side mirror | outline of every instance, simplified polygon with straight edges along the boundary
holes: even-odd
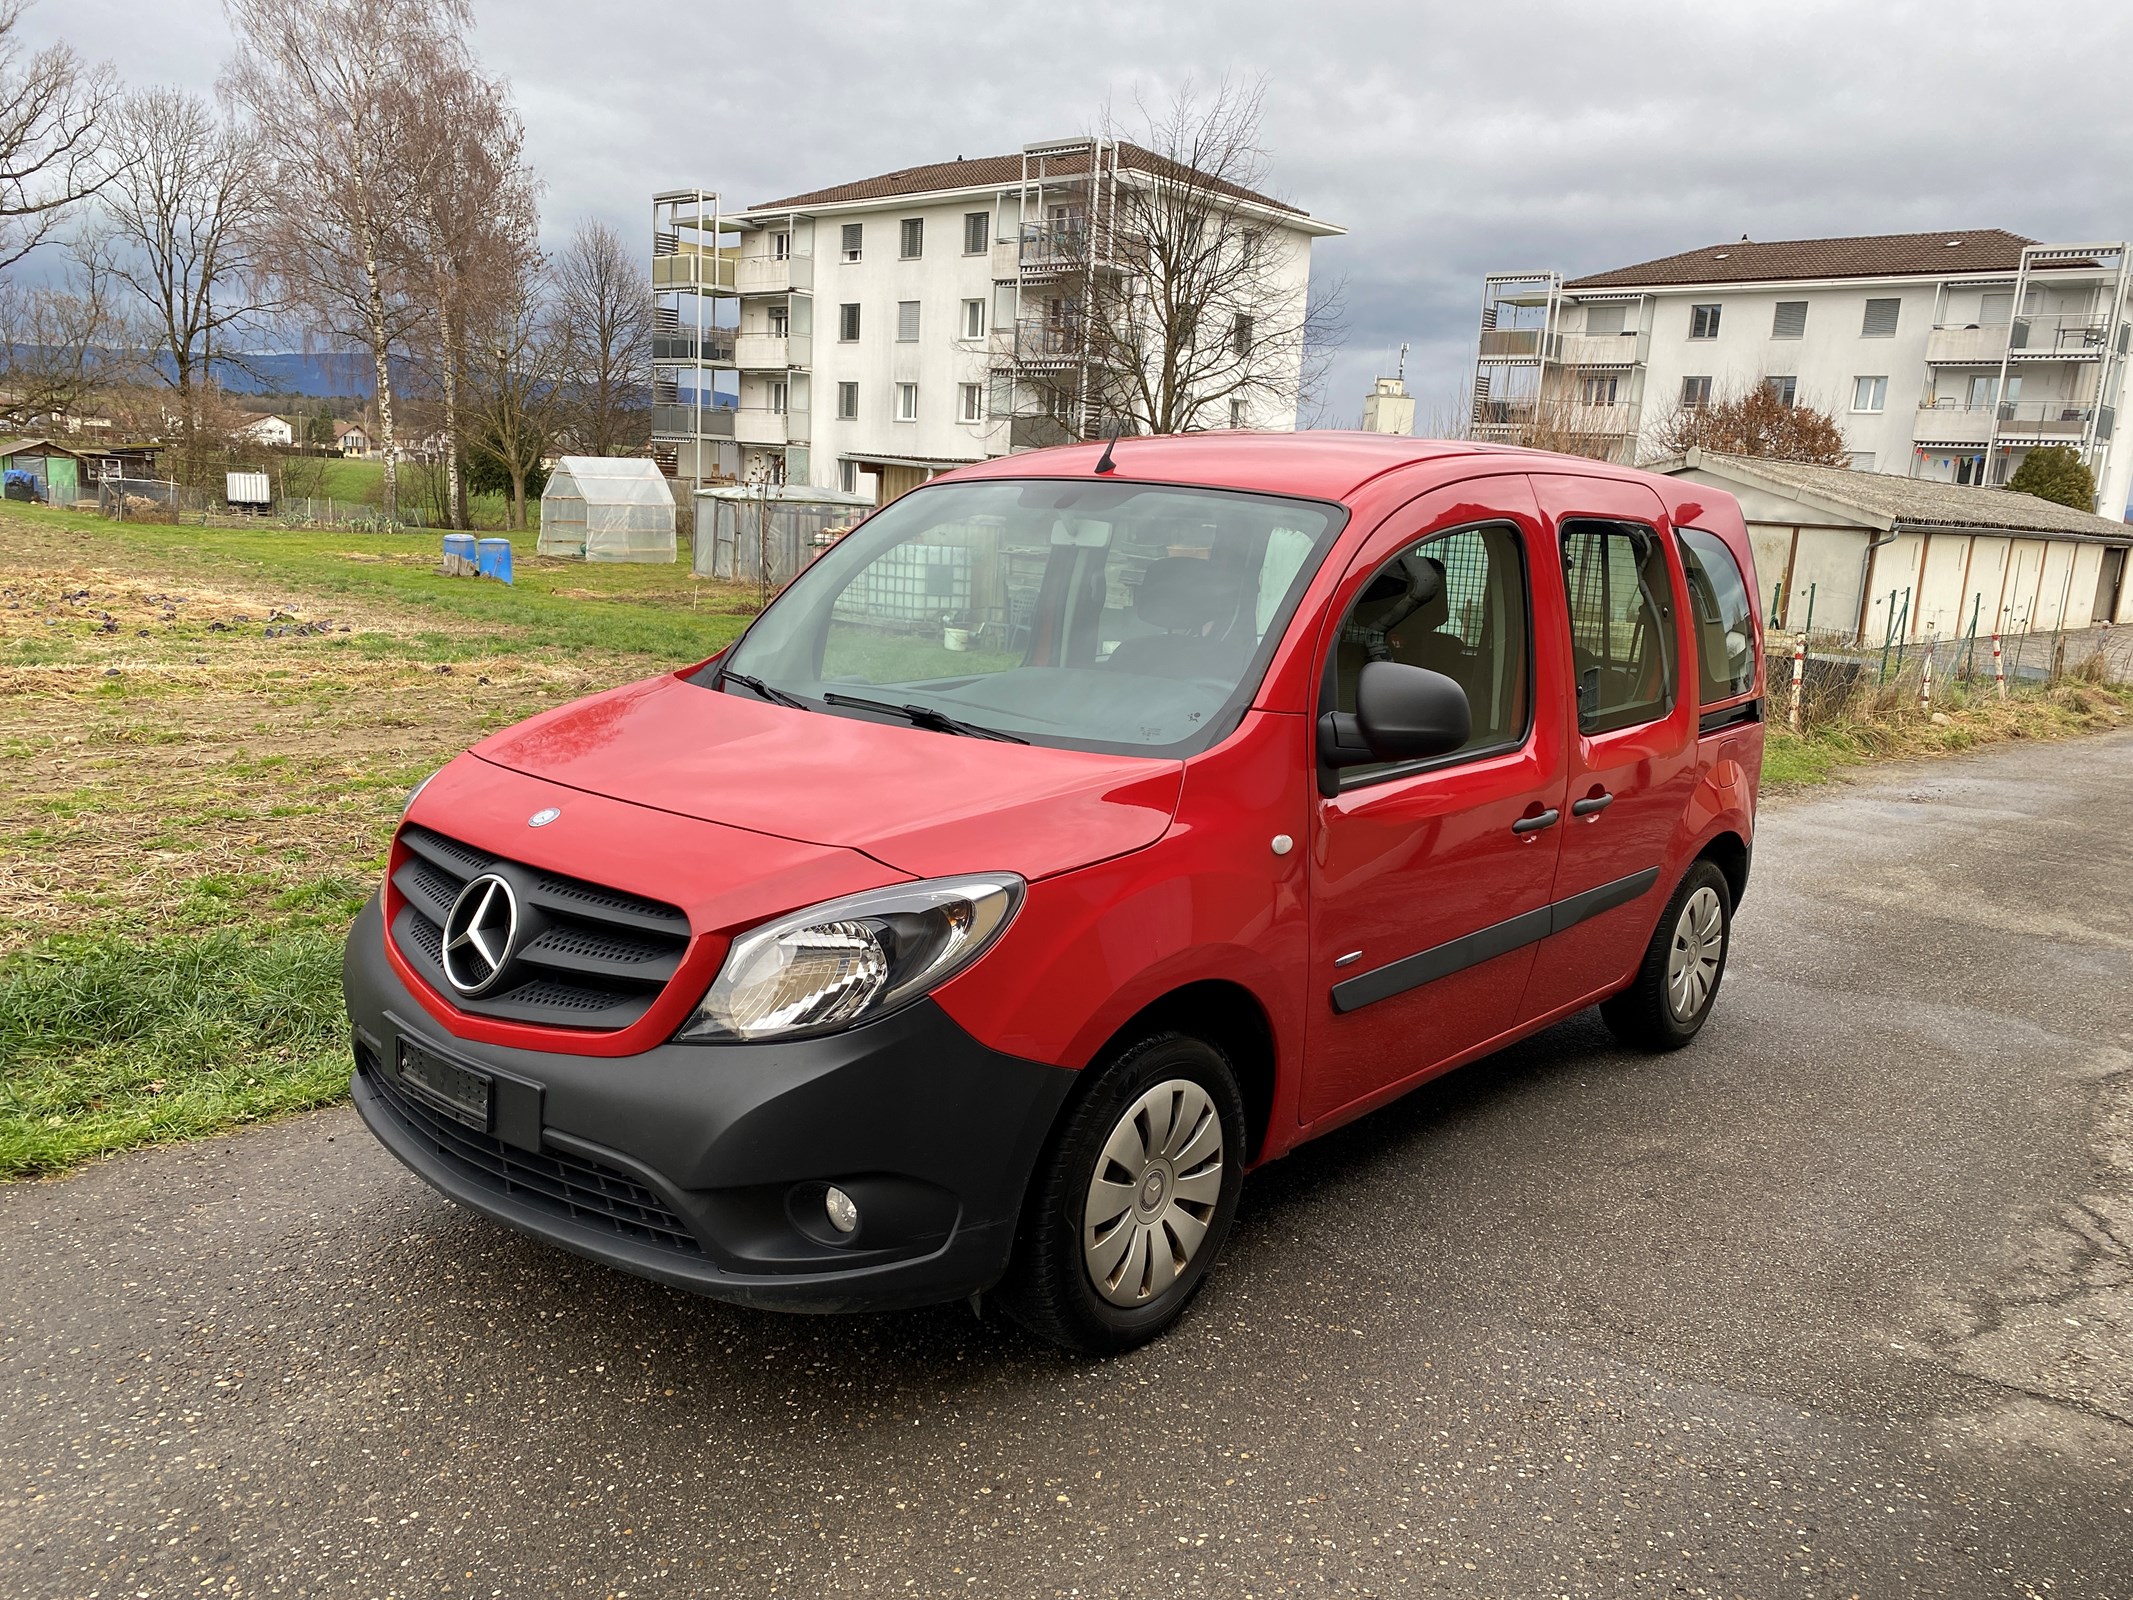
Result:
[[[1471,736],[1471,709],[1462,686],[1446,675],[1398,662],[1365,663],[1358,682],[1356,714],[1326,712],[1319,720],[1318,746],[1321,763],[1329,768],[1423,759],[1457,750]]]

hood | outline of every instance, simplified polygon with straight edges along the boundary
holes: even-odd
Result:
[[[1181,762],[1028,746],[782,707],[663,676],[567,705],[494,735],[473,748],[487,762],[551,782],[667,812],[806,843],[858,850],[895,869],[920,877],[1001,868],[1035,879],[1142,848],[1162,836],[1175,810],[1184,770]]]

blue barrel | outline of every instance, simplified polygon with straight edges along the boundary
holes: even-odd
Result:
[[[446,558],[458,557],[471,564],[477,562],[477,542],[473,534],[459,533],[446,533],[443,538],[443,553]]]
[[[482,576],[491,577],[507,584],[512,583],[512,545],[507,537],[488,537],[476,541],[478,571]]]

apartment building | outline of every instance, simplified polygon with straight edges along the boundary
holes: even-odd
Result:
[[[1120,270],[1106,247],[1122,186],[1145,180],[1162,159],[1125,142],[1087,138],[1032,145],[1013,155],[933,163],[728,211],[713,190],[674,191],[654,198],[654,451],[668,472],[697,483],[735,479],[893,495],[951,466],[1107,431],[1080,313],[1096,273]],[[1272,275],[1300,311],[1308,292],[1312,240],[1344,231],[1266,196],[1223,185],[1223,204],[1249,216]],[[1212,404],[1193,426],[1294,429],[1295,405],[1264,401]]]
[[[1474,383],[1474,422],[1479,436],[1557,444],[1627,462],[1652,453],[1655,432],[1670,413],[1759,383],[1836,417],[1858,470],[1965,484],[2002,485],[2033,447],[2070,445],[2090,464],[2099,485],[2098,510],[2119,517],[2133,492],[2133,443],[2115,438],[2129,355],[2127,243],[2043,243],[1998,230],[1770,242],[1742,239],[1565,281],[1557,272],[1494,274],[1485,279]]]

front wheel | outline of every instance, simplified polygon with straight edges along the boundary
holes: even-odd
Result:
[[[1731,891],[1724,874],[1707,859],[1692,864],[1662,914],[1634,980],[1627,987],[1601,1004],[1602,1019],[1622,1042],[1637,1048],[1660,1051],[1682,1048],[1693,1039],[1708,1017],[1723,976],[1730,941]]]
[[[1028,1330],[1064,1348],[1093,1356],[1117,1353],[1157,1337],[1180,1316],[1221,1248],[1237,1206],[1246,1142],[1242,1098],[1227,1059],[1209,1044],[1187,1035],[1164,1032],[1139,1041],[1111,1060],[1070,1111],[1047,1148],[1033,1185],[1003,1296],[1009,1312]]]

